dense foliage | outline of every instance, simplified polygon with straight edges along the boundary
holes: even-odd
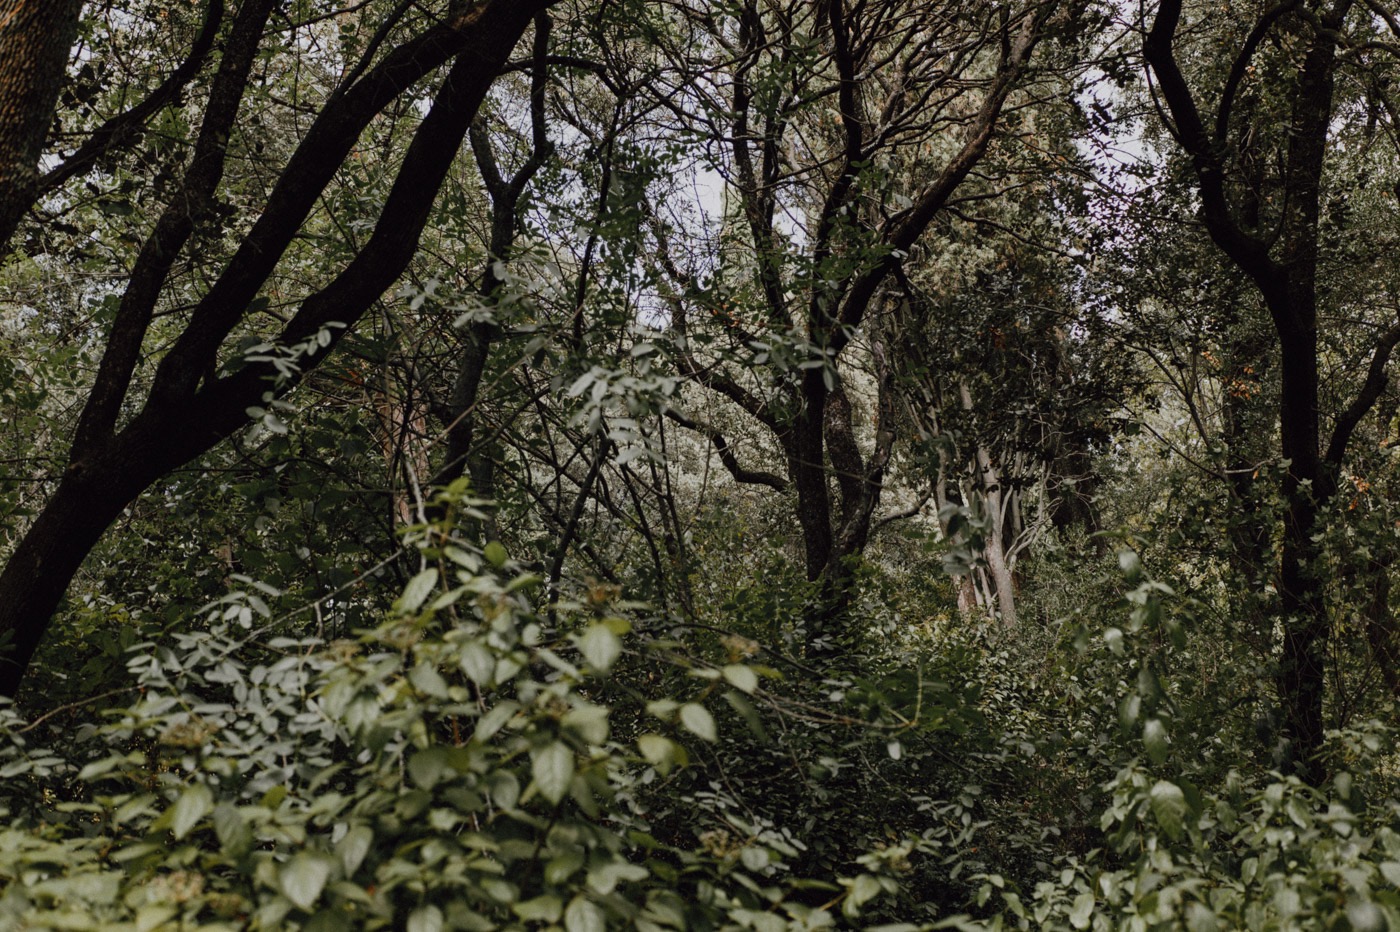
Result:
[[[1391,590],[1400,531],[1393,349],[1400,344],[1395,67],[1400,15],[1386,0],[1223,4],[876,0],[227,0],[194,5],[0,0],[0,850],[0,927],[22,929],[931,929],[1400,929],[1400,637]]]

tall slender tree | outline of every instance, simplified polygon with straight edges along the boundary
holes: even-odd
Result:
[[[1400,324],[1383,325],[1372,339],[1366,372],[1358,388],[1335,410],[1323,410],[1319,308],[1329,288],[1320,277],[1327,255],[1320,223],[1331,185],[1327,157],[1339,125],[1338,77],[1350,68],[1362,87],[1384,87],[1364,77],[1376,30],[1396,29],[1381,7],[1347,0],[1313,2],[1290,0],[1257,8],[1247,30],[1215,21],[1208,12],[1188,9],[1182,0],[1162,0],[1145,35],[1144,50],[1173,137],[1190,160],[1203,223],[1212,240],[1253,285],[1271,318],[1280,384],[1278,400],[1279,453],[1286,465],[1279,492],[1285,502],[1275,583],[1282,636],[1277,688],[1282,707],[1291,769],[1312,780],[1322,777],[1315,756],[1323,741],[1329,609],[1318,538],[1326,510],[1334,498],[1353,433],[1386,388],[1388,362],[1400,336]],[[1181,29],[1187,15],[1200,17],[1224,36],[1230,50],[1213,79],[1191,71],[1198,50]]]

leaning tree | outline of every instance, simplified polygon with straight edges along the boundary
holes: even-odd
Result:
[[[433,204],[489,89],[532,22],[553,0],[358,4],[328,13],[268,0],[208,1],[180,59],[145,55],[151,65],[111,98],[122,102],[92,119],[91,94],[62,95],[81,81],[102,90],[101,64],[115,42],[143,22],[174,23],[173,14],[139,2],[92,5],[80,16],[80,4],[18,0],[0,4],[0,227],[9,251],[32,252],[24,232],[52,222],[89,185],[96,186],[167,117],[188,120],[188,138],[162,137],[164,157],[138,187],[156,200],[129,214],[123,235],[138,244],[95,334],[102,351],[95,375],[85,384],[61,471],[0,571],[0,692],[13,695],[74,574],[112,521],[146,488],[248,424],[249,414],[299,383],[397,280],[413,256]],[[345,258],[290,297],[278,267],[320,219],[321,199],[338,175],[372,163],[393,178],[364,237],[352,237]],[[279,111],[295,142],[256,195],[228,193],[229,165],[251,158],[240,122],[253,109],[262,120]],[[317,79],[297,84],[297,100],[267,91],[271,70],[318,57]],[[406,126],[406,142],[376,151],[362,145],[367,133],[389,121]],[[77,31],[87,44],[70,64],[70,37]],[[282,315],[261,315],[274,289]]]

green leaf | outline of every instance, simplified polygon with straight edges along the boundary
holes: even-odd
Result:
[[[520,709],[519,704],[512,701],[505,701],[495,706],[480,719],[474,732],[474,738],[478,741],[487,741],[502,729],[505,725]]]
[[[746,665],[738,664],[731,664],[723,667],[723,676],[731,685],[745,693],[751,693],[758,687],[758,678],[756,673]]]
[[[552,803],[558,803],[567,793],[575,771],[575,760],[573,752],[563,742],[555,741],[533,753],[532,776],[541,794]]]
[[[170,827],[173,837],[178,840],[184,838],[200,820],[214,810],[213,796],[209,787],[202,783],[196,783],[186,788],[170,811]]]
[[[713,742],[717,740],[717,730],[712,716],[703,706],[697,703],[686,703],[680,707],[679,714],[680,722],[687,730],[706,741]]]
[[[1095,903],[1093,892],[1083,892],[1075,900],[1069,918],[1071,925],[1077,929],[1085,929],[1089,927]]]
[[[545,882],[552,885],[559,885],[565,883],[573,873],[580,869],[585,863],[584,855],[580,850],[570,849],[562,852],[547,863],[544,869]]]
[[[309,911],[320,896],[330,876],[331,866],[329,859],[318,853],[304,851],[292,857],[279,871],[279,882],[282,892],[299,908]]]
[[[504,567],[508,559],[508,554],[504,546],[499,542],[493,540],[486,545],[483,551],[483,555],[488,562],[494,567],[499,569]]]
[[[463,645],[459,652],[458,661],[464,673],[475,683],[483,687],[488,687],[494,684],[496,664],[496,657],[485,643],[473,640]]]
[[[771,740],[759,714],[753,704],[745,694],[731,689],[724,692],[724,699],[741,717],[751,732],[761,741],[767,743]]]
[[[678,746],[671,740],[662,736],[648,733],[637,737],[637,745],[644,759],[664,775],[668,774],[675,763]]]
[[[1125,735],[1130,734],[1130,730],[1138,721],[1141,711],[1141,697],[1136,694],[1131,694],[1124,699],[1119,708],[1119,716],[1120,726],[1124,729]]]
[[[441,932],[444,926],[444,916],[440,909],[432,905],[427,905],[415,910],[409,917],[407,924],[407,932]]]
[[[448,686],[445,680],[431,664],[421,663],[409,673],[409,681],[420,693],[436,698],[448,698]]]
[[[359,825],[350,829],[336,846],[336,852],[340,859],[346,877],[352,877],[366,858],[374,838],[374,831],[366,825]]]
[[[1128,585],[1136,585],[1142,577],[1142,566],[1141,561],[1137,553],[1126,548],[1118,553],[1119,564]]]
[[[213,819],[216,835],[226,852],[237,855],[246,852],[251,847],[252,834],[246,820],[239,809],[231,803],[224,802],[216,806],[213,812]]]
[[[564,715],[561,720],[561,725],[573,731],[589,744],[600,745],[606,741],[609,732],[607,707],[586,703],[582,703]]]
[[[564,921],[566,932],[606,932],[605,917],[600,909],[580,894],[571,901],[564,915]]]
[[[1166,760],[1169,752],[1169,738],[1165,726],[1161,720],[1155,717],[1150,719],[1144,724],[1142,741],[1149,756],[1154,763],[1161,764]]]
[[[408,583],[399,599],[395,602],[393,607],[395,611],[401,614],[410,614],[418,610],[437,585],[438,577],[438,572],[436,568],[428,568],[414,576]]]
[[[513,905],[512,909],[519,918],[525,921],[532,921],[550,924],[557,923],[563,911],[563,902],[557,895],[547,894]]]
[[[1160,779],[1149,791],[1150,805],[1158,823],[1173,841],[1181,836],[1190,808],[1182,789],[1172,782]]]
[[[621,640],[604,623],[593,623],[578,642],[578,647],[587,662],[596,670],[603,672],[609,671],[622,652]]]
[[[847,918],[853,918],[858,914],[860,906],[872,899],[880,893],[881,886],[877,877],[869,874],[860,874],[851,883],[850,892],[846,899],[842,910]]]
[[[619,882],[634,882],[644,880],[650,876],[648,871],[641,866],[621,861],[611,861],[588,870],[586,881],[589,887],[600,895],[605,896],[612,893]]]
[[[432,789],[451,768],[446,747],[436,746],[414,752],[409,758],[407,767],[409,776],[416,785],[424,789]]]
[[[500,770],[489,777],[491,798],[495,805],[502,809],[509,810],[515,808],[520,796],[520,787],[519,782],[515,775],[508,770]]]

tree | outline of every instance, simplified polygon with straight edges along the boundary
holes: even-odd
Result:
[[[270,24],[279,6],[271,0],[246,0],[224,24],[217,66],[209,77],[192,146],[175,163],[166,203],[143,237],[103,340],[101,364],[81,406],[63,474],[0,573],[0,638],[4,638],[0,691],[12,695],[73,574],[111,521],[149,485],[247,424],[249,408],[263,409],[303,378],[396,280],[412,257],[435,197],[492,82],[535,15],[549,6],[549,0],[437,6],[425,11],[404,5],[359,11],[360,45],[350,47],[340,79],[295,105],[316,113],[265,194],[234,217],[225,216],[220,186],[238,141],[238,117],[253,88],[252,74],[272,55],[298,55],[297,28],[283,34]],[[441,77],[407,143],[370,234],[335,272],[297,297],[289,314],[269,327],[256,319],[280,262],[314,215],[320,195],[350,161],[362,134],[391,106],[439,71]],[[0,74],[25,67],[26,60],[5,57]],[[28,17],[14,23],[36,31],[45,21]],[[29,31],[16,38],[35,42],[47,35]],[[230,345],[251,334],[253,349]],[[208,18],[218,21],[217,3]]]
[[[1186,40],[1179,33],[1184,14],[1181,0],[1165,0],[1158,8],[1144,41],[1144,52],[1171,121],[1172,134],[1191,161],[1204,225],[1213,241],[1256,288],[1272,320],[1280,379],[1278,402],[1279,453],[1287,465],[1279,491],[1285,503],[1277,577],[1283,645],[1277,686],[1291,745],[1291,767],[1315,780],[1321,776],[1315,756],[1323,741],[1325,660],[1330,621],[1317,537],[1324,510],[1332,502],[1355,429],[1374,406],[1387,382],[1386,365],[1400,337],[1400,323],[1387,326],[1371,342],[1367,372],[1358,391],[1335,411],[1325,445],[1320,376],[1319,306],[1327,287],[1318,277],[1328,254],[1319,224],[1331,189],[1326,159],[1339,112],[1337,79],[1350,60],[1365,65],[1373,31],[1385,27],[1364,4],[1287,2],[1259,10],[1246,34],[1231,37],[1228,63],[1205,79],[1214,83],[1212,119],[1203,114],[1205,103],[1181,63]]]
[[[813,649],[831,650],[850,596],[854,562],[868,543],[896,437],[892,350],[873,319],[881,306],[898,300],[894,275],[995,143],[1007,103],[1027,83],[1032,53],[1062,13],[1050,5],[929,7],[896,1],[855,5],[837,0],[819,5],[736,3],[719,11],[682,9],[689,27],[677,47],[662,46],[673,61],[688,63],[699,49],[712,57],[685,88],[687,105],[661,102],[710,140],[732,209],[719,247],[677,243],[679,222],[660,213],[653,222],[671,297],[670,328],[678,370],[694,383],[738,406],[780,448],[785,476],[741,466],[720,428],[672,413],[679,422],[709,438],[736,481],[794,491],[807,577],[818,589],[807,622]],[[867,453],[857,440],[847,371],[855,345],[870,354],[875,387],[873,444]],[[720,255],[715,269],[685,256]]]

